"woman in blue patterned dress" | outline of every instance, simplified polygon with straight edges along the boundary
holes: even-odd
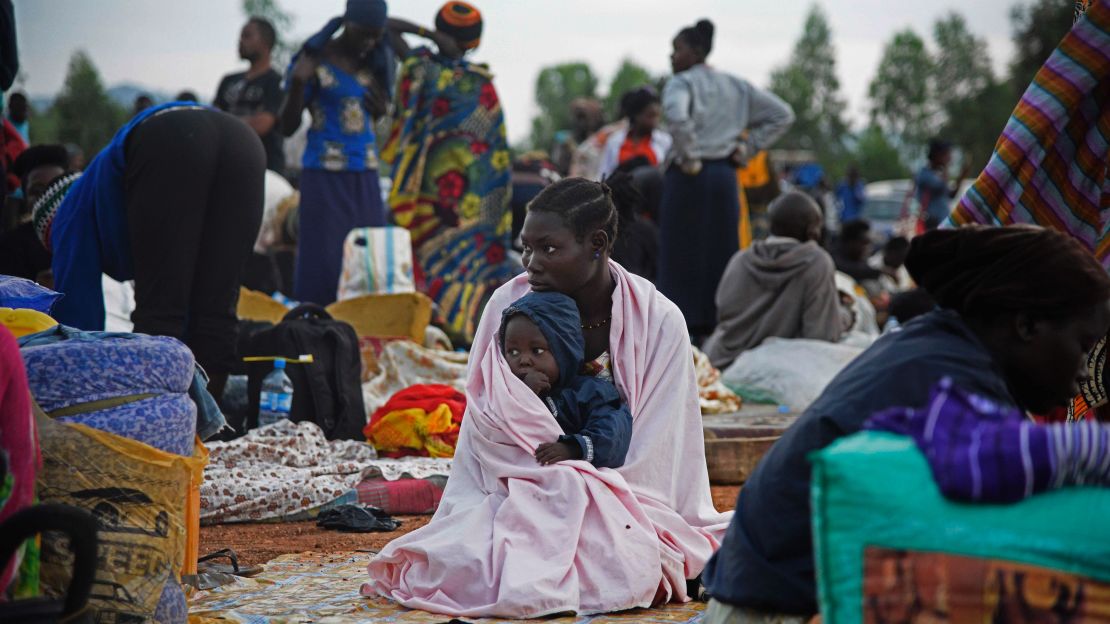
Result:
[[[346,14],[333,19],[306,43],[291,65],[281,117],[283,132],[290,137],[300,125],[303,111],[309,109],[312,124],[308,133],[300,185],[300,230],[294,279],[294,298],[323,305],[334,302],[342,266],[342,247],[346,236],[353,228],[385,225],[386,219],[380,190],[373,120],[386,114],[393,71],[392,51],[383,39],[387,8],[384,0],[348,0]]]

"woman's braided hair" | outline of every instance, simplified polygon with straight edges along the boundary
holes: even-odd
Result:
[[[532,212],[544,212],[558,215],[566,226],[573,231],[578,241],[582,242],[591,232],[601,229],[608,235],[610,248],[618,234],[618,214],[613,199],[613,192],[607,184],[578,177],[561,179],[545,188],[528,204],[527,211]]]

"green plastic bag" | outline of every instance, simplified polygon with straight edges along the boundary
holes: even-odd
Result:
[[[1041,494],[1012,505],[958,503],[943,498],[934,482],[929,466],[911,438],[878,432],[864,432],[838,441],[813,455],[812,506],[817,583],[823,621],[827,624],[914,620],[908,609],[947,609],[950,621],[966,621],[970,614],[1009,621],[1064,609],[1081,621],[1110,607],[1110,489],[1075,487]]]

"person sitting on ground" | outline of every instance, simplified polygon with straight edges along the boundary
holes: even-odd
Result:
[[[936,303],[926,290],[922,288],[913,288],[913,289],[898,293],[892,296],[890,301],[888,318],[884,328],[884,332],[894,331],[903,327],[911,321],[930,312],[936,308]]]
[[[867,263],[872,247],[872,242],[870,237],[871,227],[869,222],[863,219],[847,222],[842,225],[836,248],[833,254],[837,270],[849,276],[858,283],[862,284],[870,280],[877,280],[883,275],[883,271],[873,268]]]
[[[657,272],[659,235],[657,226],[645,216],[644,197],[637,185],[633,174],[618,171],[604,181],[612,189],[613,199],[619,215],[618,230],[620,235],[613,244],[612,258],[627,270],[653,282]]]
[[[549,185],[530,204],[522,232],[524,273],[496,291],[486,307],[471,352],[467,383],[467,408],[443,501],[430,523],[393,541],[371,559],[364,595],[380,595],[406,606],[464,618],[491,616],[522,618],[571,611],[581,614],[616,611],[670,601],[682,602],[697,594],[695,579],[718,543],[730,515],[714,511],[709,485],[695,371],[688,334],[680,310],[649,283],[610,260],[618,217],[606,184],[571,177]],[[558,292],[573,298],[580,315],[586,373],[615,386],[632,415],[632,435],[623,466],[602,470],[582,460],[537,467],[535,449],[563,434],[547,407],[510,372],[497,339],[503,309],[530,292]]]
[[[640,167],[656,167],[663,162],[672,143],[670,135],[659,127],[662,113],[661,101],[657,92],[649,85],[630,90],[622,95],[620,102],[622,114],[628,123],[626,128],[618,130],[608,136],[603,150],[599,167],[599,175],[603,180],[619,169],[626,171],[632,171]]]
[[[702,347],[715,367],[725,369],[744,351],[759,346],[766,338],[806,338],[833,342],[840,338],[844,328],[844,314],[841,310],[835,279],[835,266],[829,254],[817,244],[821,237],[823,223],[818,206],[806,193],[792,191],[775,199],[770,208],[771,236],[734,255],[727,267],[717,290],[718,325]]]
[[[707,566],[704,578],[712,598],[705,621],[723,622],[722,616],[755,610],[809,616],[817,611],[810,511],[810,468],[806,457],[842,437],[858,432],[869,417],[889,408],[926,405],[932,388],[943,378],[950,378],[955,386],[999,404],[1038,414],[1066,403],[1078,393],[1079,384],[1089,377],[1085,355],[1110,328],[1110,277],[1089,251],[1063,233],[1030,226],[993,228],[975,226],[954,230],[935,230],[913,240],[906,265],[913,277],[941,306],[880,339],[843,370],[764,457],[742,489],[725,543]]]
[[[623,465],[631,434],[632,417],[612,383],[581,373],[584,349],[579,312],[572,298],[556,292],[533,292],[514,302],[503,312],[499,335],[503,353],[511,371],[545,402],[564,433],[556,441],[540,444],[534,456],[542,466],[568,460],[581,459],[600,467],[616,468]]]
[[[859,283],[865,290],[869,298],[878,311],[886,312],[889,308],[892,297],[897,294],[913,288],[913,282],[904,266],[905,259],[910,247],[908,238],[897,236],[888,240],[881,250],[872,255],[867,262],[868,266],[881,272],[878,278]]]
[[[579,149],[588,143],[605,124],[603,108],[601,102],[592,97],[577,97],[570,102],[569,106],[572,128],[559,130],[555,133],[551,150],[551,159],[561,175],[568,176],[582,175],[582,171],[576,171],[575,167],[580,170],[589,166],[588,158],[581,158],[590,154],[584,152],[579,155]],[[590,152],[600,159],[600,145],[595,152]],[[593,163],[595,167],[599,161],[595,159]]]
[[[882,277],[884,287],[890,292],[901,292],[912,288],[913,282],[904,266],[910,247],[910,241],[904,237],[896,236],[887,241],[882,250],[871,257],[868,265],[885,273]]]
[[[31,209],[53,181],[67,172],[69,154],[63,145],[36,145],[25,150],[15,161],[12,171],[20,179],[23,197],[19,223],[14,229],[0,234],[0,274],[36,280],[41,273],[51,268],[51,255],[39,240],[31,220]]]

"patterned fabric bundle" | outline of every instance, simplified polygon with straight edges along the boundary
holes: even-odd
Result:
[[[500,100],[486,67],[438,56],[425,49],[415,51],[403,64],[394,109],[403,112],[394,120],[381,160],[390,166],[393,183],[388,202],[394,222],[410,229],[418,270],[422,272],[427,294],[436,302],[447,322],[447,330],[467,343],[472,337],[481,307],[491,292],[521,270],[505,261],[511,229],[510,190],[510,161]]]
[[[1031,223],[1063,231],[1082,242],[1106,267],[1110,267],[1110,210],[1110,184],[1107,180],[1107,165],[1110,152],[1110,108],[1104,106],[1110,96],[1110,0],[1091,1],[1085,17],[1078,20],[1035,77],[1010,118],[988,164],[947,221],[951,227],[972,223],[994,224]]]
[[[81,424],[140,442],[169,453],[192,456],[197,426],[198,407],[189,394],[195,375],[194,355],[184,344],[170,337],[78,331],[61,325],[46,331],[26,336],[19,340],[31,392],[39,406],[52,418],[61,422]]]
[[[453,458],[467,399],[462,393],[448,386],[438,385],[415,385],[399,392],[373,414],[364,431],[368,441],[385,457],[419,456]]]

